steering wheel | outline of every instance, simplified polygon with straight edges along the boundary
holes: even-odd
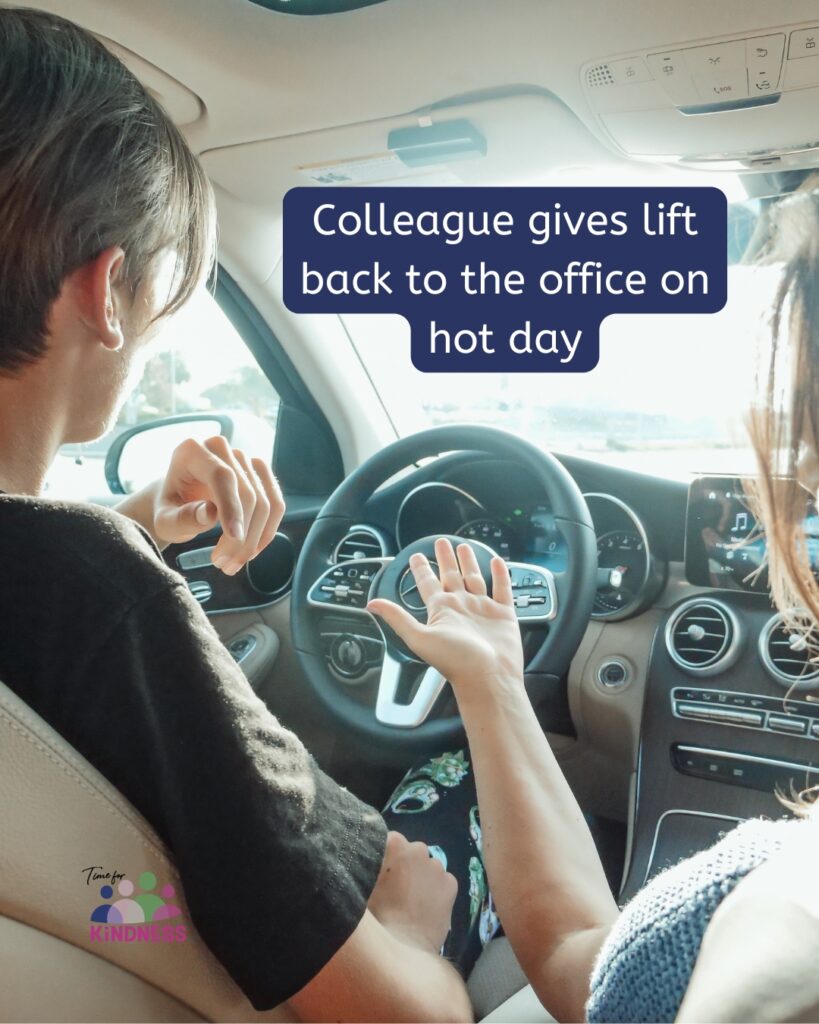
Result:
[[[459,715],[436,716],[433,710],[447,683],[435,669],[423,666],[388,627],[365,610],[369,598],[379,597],[398,602],[422,622],[427,617],[408,566],[411,554],[421,551],[434,563],[434,535],[412,542],[393,557],[360,559],[335,565],[331,554],[352,525],[360,521],[364,505],[376,489],[401,470],[425,458],[459,450],[483,452],[523,466],[544,492],[567,550],[567,569],[560,574],[535,564],[509,563],[516,613],[522,627],[548,624],[548,632],[526,665],[526,682],[531,696],[558,685],[581,641],[590,616],[596,587],[597,543],[589,511],[578,486],[556,457],[501,429],[476,425],[445,425],[414,434],[385,447],[350,474],[327,500],[306,537],[294,573],[291,607],[291,628],[295,650],[309,687],[336,723],[375,753],[400,760],[463,741],[463,727]],[[327,663],[318,625],[323,613],[350,618],[351,627],[364,616],[377,623],[384,638],[384,655],[374,707],[361,702],[332,673]],[[468,543],[473,549],[491,595],[490,560],[493,552],[480,542],[452,536],[452,543]],[[406,695],[408,678],[420,676]]]

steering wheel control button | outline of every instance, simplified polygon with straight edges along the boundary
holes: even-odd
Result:
[[[308,596],[308,602],[312,605],[328,609],[333,608],[366,614],[366,606],[373,580],[388,559],[362,559],[333,566],[325,571],[312,587]]]
[[[556,595],[553,575],[550,571],[533,565],[512,562],[508,564],[513,594],[513,601],[518,619],[522,622],[545,621],[554,618],[556,611]]]

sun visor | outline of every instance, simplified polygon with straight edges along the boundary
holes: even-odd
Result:
[[[438,108],[422,114],[409,114],[319,131],[210,150],[201,156],[211,180],[246,203],[277,209],[286,190],[297,185],[476,185],[537,183],[556,170],[568,167],[617,162],[565,105],[551,95],[540,92]]]
[[[582,67],[581,82],[603,136],[618,151],[632,159],[683,164],[693,167],[746,171],[801,168],[819,165],[819,18],[815,24],[786,25],[744,35],[680,42],[591,62]]]

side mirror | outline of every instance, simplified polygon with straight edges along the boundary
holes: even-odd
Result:
[[[179,444],[190,438],[203,442],[210,437],[222,434],[231,445],[234,440],[234,423],[231,416],[220,414],[185,414],[156,420],[127,429],[116,438],[108,450],[105,462],[105,476],[111,492],[115,494],[129,494],[141,489],[160,477],[166,470],[172,453]]]
[[[175,447],[191,437],[195,440],[204,441],[219,434],[233,447],[240,447],[250,455],[272,465],[275,430],[265,419],[242,410],[228,413],[186,413],[181,416],[171,416],[130,427],[115,439],[105,457],[105,478],[113,495],[130,495],[158,479],[166,472]]]

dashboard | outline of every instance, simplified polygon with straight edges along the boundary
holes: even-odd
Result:
[[[689,485],[567,456],[560,458],[586,497],[596,536],[598,561],[593,620],[565,680],[567,711],[550,690],[538,704],[563,767],[586,812],[630,823],[630,860],[621,898],[628,899],[659,869],[714,842],[717,834],[747,817],[783,813],[774,795],[819,781],[819,668],[787,620],[772,607],[767,589],[745,578],[758,567],[763,541],[739,479],[709,477]],[[421,537],[442,533],[478,540],[508,560],[537,564],[558,574],[566,568],[566,550],[551,508],[525,468],[478,453],[458,452],[438,457],[392,479],[369,498],[335,550],[333,562],[392,555]],[[320,631],[330,672],[354,699],[371,705],[383,654],[379,629],[365,618],[351,631],[349,619],[325,614]],[[205,609],[220,611],[228,597],[235,605],[264,607],[261,614],[278,628],[276,606],[293,566],[292,550],[280,544],[280,570],[263,580],[257,571],[233,597],[216,588],[225,584],[207,569],[194,570],[193,582],[212,581],[216,593]],[[314,516],[291,511],[285,528],[297,551]],[[809,507],[805,526],[819,548],[819,520]],[[195,559],[197,550],[173,553]]]
[[[453,479],[426,480],[406,488],[373,516],[381,521],[368,525],[379,540],[383,554],[391,554],[421,538],[434,534],[449,534],[482,543],[508,561],[539,565],[557,574],[567,569],[567,548],[550,506],[522,469],[495,461],[463,463]],[[592,614],[595,619],[616,620],[635,616],[650,606],[661,592],[667,577],[667,560],[654,527],[624,500],[603,490],[586,490],[585,495],[597,537],[598,559],[597,590]],[[367,531],[368,524],[363,522],[357,529]]]
[[[733,477],[700,478],[691,485],[566,456],[560,458],[586,497],[596,536],[598,561],[593,620],[565,679],[566,714],[562,717],[562,694],[543,694],[538,706],[567,776],[587,812],[630,823],[630,859],[621,898],[628,899],[658,870],[714,842],[717,835],[748,817],[783,813],[774,795],[819,782],[819,668],[789,621],[773,609],[768,592],[757,576],[764,544],[741,482]],[[478,453],[458,452],[438,457],[392,479],[369,498],[335,550],[333,562],[393,555],[417,538],[447,533],[482,542],[508,560],[536,564],[560,574],[566,567],[566,548],[551,508],[525,468]],[[327,613],[320,632],[330,672],[354,699],[372,704],[383,654],[380,632],[364,615],[353,630],[348,619]],[[315,516],[291,511],[285,526],[291,543],[279,544],[278,568],[263,579],[260,567],[233,596],[210,568],[190,569],[192,583],[212,582],[215,593],[205,610],[218,612],[227,604],[263,607],[262,615],[278,629],[276,603],[286,590],[294,556]],[[813,507],[806,509],[806,532],[819,551],[819,520]],[[173,552],[181,560],[196,559],[200,551]]]

